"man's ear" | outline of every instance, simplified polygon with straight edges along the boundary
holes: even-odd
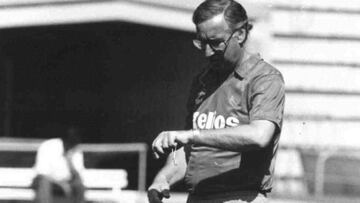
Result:
[[[237,32],[236,30],[237,34],[236,35],[236,39],[238,43],[239,44],[243,44],[245,39],[246,39],[246,31],[243,27],[241,30],[240,28]]]

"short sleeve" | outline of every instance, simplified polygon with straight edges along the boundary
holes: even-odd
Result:
[[[283,79],[281,74],[269,74],[263,75],[255,78],[252,84],[250,100],[250,121],[257,120],[268,120],[274,123],[278,128],[280,130],[282,126],[283,115],[284,111],[285,93],[285,88]]]

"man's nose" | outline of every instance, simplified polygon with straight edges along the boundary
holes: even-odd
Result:
[[[214,50],[209,46],[211,45],[206,44],[204,52],[206,58],[207,57],[212,57],[210,56],[214,55]]]

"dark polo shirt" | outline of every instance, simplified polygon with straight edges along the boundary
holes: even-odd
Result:
[[[186,156],[188,163],[186,174],[184,179],[189,188],[190,193],[195,194],[211,194],[225,192],[251,190],[269,192],[271,188],[273,177],[275,158],[282,125],[285,95],[285,91],[283,77],[279,71],[261,59],[259,55],[252,55],[223,80],[217,80],[215,75],[209,71],[201,75],[193,87],[188,106],[192,114],[192,127],[195,129],[215,129],[231,127],[248,124],[252,121],[257,120],[267,120],[273,122],[277,127],[270,144],[266,148],[253,151],[245,151],[241,152],[227,151],[221,149],[197,145],[189,145],[185,146]]]

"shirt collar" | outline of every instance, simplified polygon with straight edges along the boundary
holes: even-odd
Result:
[[[253,54],[249,56],[250,57],[238,65],[236,66],[234,71],[238,76],[242,78],[246,78],[246,77],[249,73],[252,67],[256,64],[262,59],[260,55],[261,54]]]

